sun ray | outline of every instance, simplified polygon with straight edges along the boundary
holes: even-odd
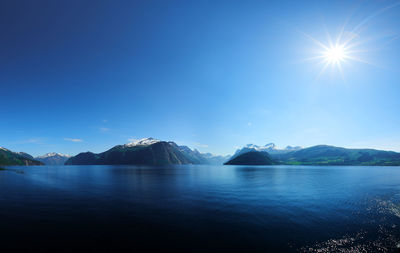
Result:
[[[345,29],[350,19],[350,16],[348,17],[347,18],[343,24],[340,30],[339,34],[336,39],[336,44],[339,44],[341,41],[345,31]]]
[[[342,64],[340,62],[337,64],[341,77],[344,82],[345,82],[344,73],[343,74]]]
[[[396,36],[390,40],[383,45],[382,45],[380,49],[383,49],[384,48],[393,42],[399,39],[400,38],[400,34],[396,34],[398,35],[394,35]]]
[[[324,25],[325,33],[328,40],[329,48],[330,48],[334,47],[334,45],[331,37],[329,32],[328,31],[327,27],[325,26],[327,25]]]
[[[372,19],[377,16],[383,13],[388,10],[398,6],[400,5],[400,2],[398,2],[380,9],[377,11],[373,13],[360,22],[353,30],[353,32],[355,32],[360,29],[367,23]]]
[[[364,44],[368,44],[366,43],[377,40],[382,38],[382,36],[373,36],[372,38],[372,36],[365,39],[361,40],[360,40],[356,42],[354,42],[350,44],[346,45],[346,48],[350,49],[355,47],[360,46]]]
[[[348,56],[347,58],[353,61],[355,61],[366,64],[377,67],[380,67],[377,65],[367,61],[354,56]]]
[[[325,62],[325,64],[320,71],[316,78],[316,81],[320,80],[319,79],[325,71],[328,66],[329,66],[329,62]]]
[[[298,62],[304,62],[311,61],[319,59],[323,59],[325,57],[323,55],[319,55],[317,56],[306,58]]]
[[[329,49],[329,47],[328,47],[323,43],[316,39],[306,33],[302,31],[298,30],[299,32],[312,41],[316,44],[325,49]]]
[[[348,33],[350,34],[348,38],[341,44],[346,47],[349,46],[349,45],[351,42],[352,41],[359,36],[357,33],[352,32]]]

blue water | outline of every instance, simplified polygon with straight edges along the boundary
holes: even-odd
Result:
[[[115,252],[120,251],[167,249],[190,251],[221,251],[238,250],[250,252],[395,252],[400,242],[400,167],[360,167],[342,166],[328,167],[306,166],[191,166],[150,167],[130,166],[62,166],[8,167],[0,173],[0,241],[3,248],[17,249],[86,250]]]

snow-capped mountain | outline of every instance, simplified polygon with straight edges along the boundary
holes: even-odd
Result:
[[[227,159],[227,157],[218,156],[214,156],[210,154],[204,154],[195,149],[192,149],[186,146],[178,145],[174,142],[170,141],[163,141],[152,138],[142,138],[144,139],[133,140],[129,143],[122,145],[118,145],[104,152],[96,154],[91,152],[81,153],[76,156],[69,159],[66,163],[68,165],[73,165],[108,164],[139,164],[156,165],[179,164],[223,164]]]
[[[151,145],[162,141],[153,138],[149,137],[150,138],[144,138],[137,140],[133,140],[133,141],[129,143],[124,145],[126,147],[140,146],[144,146]]]
[[[248,144],[244,147],[240,149],[238,149],[232,157],[231,159],[232,159],[242,154],[252,151],[260,151],[267,152],[270,154],[281,154],[285,153],[302,149],[302,147],[298,146],[287,146],[287,147],[283,149],[279,149],[274,143],[269,143],[263,146],[259,146],[254,144]]]
[[[41,156],[36,157],[35,160],[37,160],[47,165],[64,165],[64,163],[72,156],[68,155],[59,153],[52,152]]]
[[[152,138],[143,138],[145,139],[136,140],[124,145],[118,145],[108,150],[101,153],[95,153],[89,152],[81,153],[76,156],[69,158],[65,165],[123,165],[161,165],[184,164],[192,164],[197,162],[191,160],[189,157],[182,153],[177,145],[174,145],[169,142],[157,140]]]
[[[51,152],[49,153],[48,153],[44,155],[36,157],[37,158],[47,158],[57,156],[66,157],[70,158],[68,157],[72,157],[69,155],[59,153]]]
[[[198,164],[222,164],[229,159],[230,156],[223,156],[213,155],[209,153],[201,153],[196,149],[191,149],[190,147],[182,145],[178,145],[174,142],[172,141],[168,141],[167,143],[176,148],[181,152],[187,157],[188,157],[191,162]],[[160,140],[149,137],[150,138],[144,138],[136,140],[124,145],[124,147],[145,146],[153,145],[154,144],[162,141]]]
[[[285,149],[285,150],[290,151],[294,151],[302,149],[304,147],[298,146],[287,146]]]
[[[275,144],[273,143],[269,143],[264,146],[260,146],[253,144],[248,144],[243,148],[252,149],[258,151],[273,151],[278,150]]]

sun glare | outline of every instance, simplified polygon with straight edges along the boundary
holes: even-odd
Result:
[[[346,58],[346,51],[343,45],[336,45],[326,49],[323,53],[324,60],[329,63],[333,64],[337,64],[344,61]]]
[[[315,61],[321,68],[316,78],[317,81],[328,69],[335,75],[339,73],[344,81],[344,71],[346,67],[352,67],[354,66],[353,62],[357,62],[374,66],[376,65],[364,59],[366,53],[370,51],[366,46],[375,38],[365,38],[361,39],[361,33],[364,22],[352,29],[345,29],[346,22],[341,28],[336,37],[332,36],[326,29],[326,39],[322,40],[317,39],[301,31],[301,33],[315,44],[316,48],[309,50],[314,55],[303,60],[306,61]]]
[[[317,77],[317,79],[324,73],[326,69],[330,68],[332,70],[338,71],[344,80],[343,66],[353,61],[368,63],[356,56],[356,53],[362,51],[357,47],[361,44],[359,42],[355,41],[358,35],[354,33],[344,33],[342,29],[342,31],[336,39],[332,41],[332,38],[328,33],[327,40],[325,43],[314,38],[306,34],[305,35],[315,43],[319,48],[319,49],[314,50],[315,54],[314,56],[304,60],[308,60],[317,61],[318,64],[322,66],[320,71]]]

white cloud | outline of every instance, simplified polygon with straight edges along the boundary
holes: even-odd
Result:
[[[252,122],[248,122],[247,124],[250,128],[252,126]]]
[[[42,138],[32,138],[28,139],[16,142],[16,143],[21,144],[44,144],[44,139]]]
[[[101,127],[98,129],[102,132],[106,132],[111,130],[110,129],[105,127]]]
[[[41,143],[42,141],[38,139],[27,139],[29,140],[25,140],[24,143]]]
[[[193,144],[197,147],[204,148],[208,148],[209,146],[207,144],[195,143]]]
[[[72,138],[64,138],[65,141],[78,142],[83,142],[83,140],[82,139]]]

